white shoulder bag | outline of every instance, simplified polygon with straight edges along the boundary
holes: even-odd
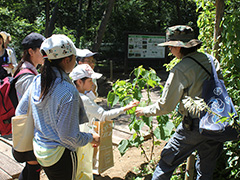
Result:
[[[21,152],[24,152],[33,150],[33,146],[34,128],[34,120],[32,115],[31,100],[31,91],[29,97],[27,114],[16,116],[12,117],[12,132],[13,146],[14,150]]]

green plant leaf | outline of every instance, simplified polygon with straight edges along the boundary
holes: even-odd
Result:
[[[154,81],[151,79],[150,78],[147,82],[147,84],[154,88],[156,84],[156,81]]]
[[[124,139],[125,140],[122,140],[118,146],[118,149],[122,157],[124,154],[125,154],[130,145],[129,141]]]
[[[132,101],[133,101],[133,99],[131,95],[129,95],[125,97],[124,98],[121,103],[123,107],[124,106],[128,104]]]
[[[154,132],[153,132],[156,138],[159,139],[166,140],[171,136],[174,126],[174,124],[173,123],[169,121],[170,122],[168,122],[164,125],[161,124],[155,128]]]
[[[133,126],[134,130],[136,131],[140,131],[144,124],[144,122],[140,120],[135,120]]]
[[[110,91],[107,96],[107,102],[110,103],[111,107],[115,96],[114,92]]]
[[[152,127],[151,121],[152,123],[152,117],[150,117],[142,116],[142,118],[145,124],[150,128]]]
[[[130,144],[131,142],[131,146],[140,147],[138,146],[144,142],[144,137],[140,136],[138,136],[132,140],[131,140]]]
[[[130,130],[131,132],[134,126],[134,124],[136,120],[136,116],[133,114],[132,113],[129,119],[131,121],[128,126]]]
[[[133,98],[139,101],[141,100],[142,96],[141,90],[140,90],[136,88],[133,90]]]
[[[138,85],[140,89],[144,89],[144,88],[147,83],[146,79],[139,79],[137,83],[137,85]]]

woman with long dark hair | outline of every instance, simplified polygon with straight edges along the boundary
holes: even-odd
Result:
[[[43,58],[40,52],[40,47],[45,37],[40,34],[36,33],[30,33],[30,34],[26,36],[23,40],[21,44],[24,51],[23,50],[23,55],[21,61],[19,62],[16,70],[14,76],[18,76],[21,72],[22,73],[15,84],[16,93],[17,93],[18,100],[20,100],[33,80],[33,79],[38,73],[36,68],[38,64],[43,64]],[[21,163],[26,162],[26,164],[24,168],[19,177],[19,180],[39,180],[40,178],[40,173],[41,167],[38,163],[34,154],[33,151],[23,152],[19,152],[13,149],[13,155],[16,160]]]
[[[35,126],[33,143],[34,153],[39,163],[44,169],[46,174],[50,180],[68,180],[75,179],[75,175],[77,166],[77,160],[76,147],[83,146],[90,142],[96,146],[98,146],[100,142],[100,138],[97,134],[85,133],[79,131],[79,123],[83,123],[88,120],[86,116],[82,102],[76,89],[72,83],[68,75],[73,69],[76,63],[76,49],[72,41],[66,35],[52,35],[43,42],[40,49],[45,60],[41,71],[41,75],[36,76],[31,85],[19,103],[15,115],[26,114],[28,105],[28,100],[31,92],[31,97],[30,101]]]

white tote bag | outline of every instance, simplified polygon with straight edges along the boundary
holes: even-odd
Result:
[[[20,152],[24,152],[33,150],[33,146],[34,128],[34,122],[32,114],[32,110],[30,102],[31,102],[31,95],[29,96],[28,109],[27,114],[16,116],[12,117],[12,131],[13,147],[16,151]]]
[[[77,150],[78,164],[76,176],[76,180],[93,180],[92,166],[93,154],[93,148],[91,143],[88,143],[88,144],[82,147],[78,147]],[[83,132],[91,133],[92,131],[92,130],[88,125],[88,123],[85,123],[80,125],[80,131]]]

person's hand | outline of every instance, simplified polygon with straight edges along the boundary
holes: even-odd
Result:
[[[136,100],[134,100],[129,103],[129,104],[124,107],[124,111],[126,111],[132,109],[134,107],[138,106],[140,102]]]
[[[98,147],[100,144],[100,136],[98,134],[94,133],[92,134],[93,138],[93,139],[91,143],[93,147]]]
[[[143,107],[137,107],[136,111],[135,112],[135,113],[137,117],[142,116],[144,115],[143,111]]]

